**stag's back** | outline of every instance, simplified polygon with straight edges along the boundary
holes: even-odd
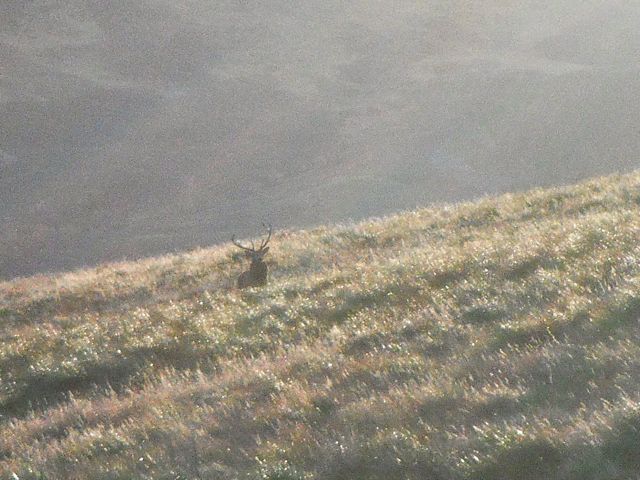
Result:
[[[253,260],[248,271],[243,272],[238,278],[237,285],[239,289],[256,286],[261,286],[267,284],[268,268],[265,262],[261,260]]]
[[[261,261],[252,262],[249,273],[251,277],[253,287],[254,286],[259,286],[267,284],[268,268],[265,262],[261,260]]]

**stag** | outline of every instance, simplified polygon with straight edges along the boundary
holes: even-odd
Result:
[[[232,243],[245,251],[245,256],[251,260],[250,270],[242,272],[237,281],[238,288],[242,289],[247,287],[260,286],[267,284],[268,267],[263,259],[265,255],[269,250],[268,244],[272,233],[272,225],[267,226],[263,224],[264,228],[268,228],[268,233],[266,239],[262,241],[260,246],[257,250],[252,240],[251,244],[252,248],[246,247],[237,242],[234,235],[232,238]]]

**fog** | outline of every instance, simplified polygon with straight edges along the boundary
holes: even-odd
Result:
[[[114,259],[135,258],[227,241],[231,235],[257,235],[264,220],[281,229],[380,215],[427,204],[475,198],[485,194],[573,182],[589,176],[636,168],[640,143],[640,3],[627,1],[529,0],[336,1],[166,0],[1,0],[0,15],[0,278],[80,267]]]

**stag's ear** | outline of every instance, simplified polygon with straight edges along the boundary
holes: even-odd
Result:
[[[262,249],[262,255],[266,254],[269,251],[270,247],[266,247]]]

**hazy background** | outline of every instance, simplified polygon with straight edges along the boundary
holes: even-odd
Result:
[[[1,0],[0,13],[0,278],[70,268],[112,259],[132,258],[228,240],[233,231],[241,236],[258,233],[263,219],[281,227],[302,226],[382,214],[433,202],[472,198],[483,194],[574,181],[591,175],[636,168],[640,149],[640,3],[625,1],[540,0],[324,1],[178,0]]]

